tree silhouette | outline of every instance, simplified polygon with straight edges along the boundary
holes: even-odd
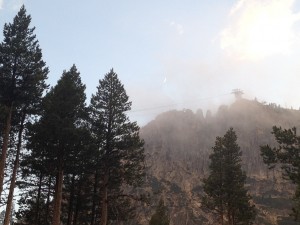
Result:
[[[209,166],[210,173],[208,177],[203,180],[205,196],[203,197],[202,206],[218,215],[220,224],[227,224],[231,225],[244,224],[251,224],[255,218],[255,212],[254,207],[250,202],[251,198],[244,186],[246,181],[246,176],[241,167],[241,154],[240,147],[236,144],[237,137],[233,129],[231,127],[222,138],[217,136],[213,152],[210,156],[211,162]]]

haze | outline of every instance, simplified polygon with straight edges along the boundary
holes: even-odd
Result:
[[[21,5],[25,4],[27,11],[32,17],[32,23],[36,28],[36,34],[43,52],[43,57],[50,69],[49,84],[54,85],[64,70],[68,70],[74,62],[81,73],[82,79],[87,87],[87,97],[94,93],[99,80],[112,68],[117,72],[127,91],[133,104],[132,112],[128,114],[142,126],[156,116],[159,112],[175,108],[179,109],[188,108],[194,110],[201,108],[205,110],[233,100],[232,89],[239,88],[243,90],[247,99],[257,97],[260,101],[274,102],[285,107],[299,108],[300,104],[298,89],[300,85],[300,35],[300,4],[294,0],[258,0],[198,1],[194,0],[182,1],[176,0],[156,1],[107,1],[91,0],[86,2],[77,0],[53,1],[23,0],[0,0],[0,25],[11,21]]]

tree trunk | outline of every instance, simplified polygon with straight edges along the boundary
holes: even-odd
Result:
[[[101,209],[101,216],[100,225],[107,225],[108,215],[108,179],[109,177],[107,173],[104,175],[103,190],[102,196]]]
[[[50,222],[49,215],[50,201],[51,189],[52,175],[49,176],[48,191],[47,196],[46,209],[46,213],[45,218],[47,222],[47,225],[49,220]]]
[[[6,159],[8,146],[10,130],[11,130],[11,122],[13,106],[12,104],[8,107],[7,108],[7,115],[6,119],[5,124],[3,135],[3,139],[2,152],[0,163],[0,202],[1,204],[1,199],[3,188],[4,178],[4,174]]]
[[[220,217],[221,225],[224,225],[224,213],[223,206],[223,202],[221,202],[221,206]]]
[[[40,214],[40,203],[41,191],[42,185],[43,175],[41,172],[39,179],[38,193],[37,198],[36,206],[35,219],[35,225],[39,225],[40,223],[39,224]]]
[[[235,225],[236,225],[235,212],[233,210],[232,217],[232,224]]]
[[[92,208],[91,221],[91,225],[94,225],[95,224],[95,220],[96,206],[96,197],[97,193],[98,179],[98,173],[96,170],[95,174],[94,183],[93,194],[93,198],[92,202],[93,200]]]
[[[228,225],[233,225],[232,214],[231,206],[230,208],[229,206],[228,213],[228,217],[227,215],[228,219]]]
[[[75,210],[74,217],[73,225],[77,225],[79,213],[81,204],[81,200],[82,196],[81,195],[82,181],[79,181],[78,189],[77,194],[77,199],[76,206]]]
[[[13,200],[13,198],[15,186],[18,168],[19,166],[19,160],[21,147],[22,141],[22,135],[24,128],[24,123],[26,115],[24,111],[21,120],[21,122],[18,134],[18,139],[16,156],[14,164],[12,176],[10,185],[9,189],[9,193],[7,202],[6,207],[5,216],[3,225],[9,225],[11,217],[11,212]]]
[[[60,167],[58,171],[56,184],[54,200],[54,210],[53,214],[52,225],[60,225],[60,219],[61,209],[62,195],[63,177],[63,169]]]
[[[73,216],[73,207],[74,191],[75,179],[75,175],[73,174],[72,176],[71,187],[69,200],[68,215],[67,221],[67,225],[71,225]]]

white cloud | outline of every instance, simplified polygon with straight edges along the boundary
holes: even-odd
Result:
[[[0,0],[0,11],[3,7],[3,4],[4,0]]]
[[[295,0],[239,0],[232,8],[229,14],[229,24],[221,31],[220,40],[221,48],[227,52],[231,56],[241,59],[255,60],[265,58],[274,54],[285,54],[290,52],[294,43],[296,42],[297,35],[294,24],[300,20],[300,14],[293,11],[293,8]]]

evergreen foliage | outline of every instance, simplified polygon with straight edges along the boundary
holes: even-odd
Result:
[[[96,163],[97,167],[95,171],[96,175],[100,177],[100,184],[103,188],[101,195],[101,225],[106,225],[108,220],[110,204],[113,204],[113,199],[118,200],[117,195],[123,198],[129,194],[124,192],[121,187],[126,185],[133,187],[141,185],[144,174],[144,153],[143,142],[139,137],[139,128],[135,122],[131,122],[125,112],[131,109],[131,104],[124,88],[115,72],[112,69],[99,83],[96,94],[92,95],[90,107],[91,130],[97,150]],[[118,214],[123,214],[119,212]]]
[[[203,187],[205,194],[203,198],[202,206],[217,214],[220,224],[227,224],[231,225],[244,224],[251,224],[255,218],[255,214],[254,205],[250,204],[251,198],[244,186],[245,185],[246,177],[245,172],[242,171],[241,166],[241,153],[240,148],[236,142],[237,141],[237,137],[233,129],[231,127],[223,137],[217,137],[213,151],[210,157],[211,162],[209,166],[210,174],[207,178],[203,180],[204,185]]]
[[[23,133],[26,129],[26,123],[31,115],[39,113],[39,106],[41,102],[43,92],[47,87],[45,80],[47,79],[48,69],[45,63],[42,59],[42,53],[34,32],[35,28],[30,28],[31,16],[26,14],[26,10],[23,5],[13,20],[13,23],[5,24],[3,32],[4,39],[0,44],[0,106],[1,116],[0,120],[1,135],[0,142],[2,149],[0,164],[0,202],[3,188],[5,164],[6,166],[7,150],[10,145],[13,149],[14,158],[13,169],[10,179],[10,184],[8,197],[6,205],[6,212],[4,224],[9,225],[11,218],[11,211],[15,185],[16,181],[23,140],[22,141]],[[14,134],[10,136],[11,130]]]
[[[34,104],[38,103],[43,92],[46,87],[45,80],[47,77],[48,69],[45,65],[45,63],[42,59],[42,53],[35,35],[34,34],[35,27],[30,28],[31,16],[26,14],[26,10],[23,5],[14,19],[13,23],[5,24],[3,32],[4,39],[0,46],[0,102],[5,106],[9,107],[13,104],[17,105],[26,103],[35,105]]]
[[[62,198],[63,176],[78,171],[78,166],[82,170],[82,163],[88,163],[88,161],[80,161],[88,148],[86,146],[89,142],[89,135],[84,122],[86,118],[85,105],[85,87],[81,82],[79,73],[74,64],[68,72],[65,71],[55,87],[50,90],[45,97],[43,103],[43,112],[39,121],[31,126],[28,148],[32,151],[27,162],[32,162],[39,174],[45,174],[48,176],[55,176],[56,180],[54,198],[54,208],[53,225],[59,224],[60,216],[60,210]],[[77,171],[75,167],[77,165]]]
[[[31,16],[26,14],[26,10],[23,5],[14,19],[13,23],[5,24],[3,32],[4,39],[0,45],[0,103],[1,107],[4,111],[4,117],[2,139],[2,151],[0,165],[0,198],[3,189],[4,171],[7,154],[7,150],[9,142],[9,135],[11,128],[12,119],[15,113],[23,114],[25,120],[28,115],[35,113],[37,113],[37,109],[44,91],[47,86],[45,82],[48,73],[48,69],[42,59],[42,53],[35,35],[33,33],[35,28],[30,28]]]
[[[284,172],[283,176],[291,180],[295,185],[296,183],[296,188],[294,196],[294,200],[293,215],[296,221],[300,221],[300,153],[300,136],[297,135],[297,131],[295,127],[291,129],[282,129],[284,128],[274,126],[272,133],[275,137],[278,144],[279,145],[275,147],[271,147],[268,145],[261,146],[261,154],[263,158],[264,163],[268,165],[270,169],[274,168],[276,165],[280,165]]]
[[[155,212],[152,216],[150,220],[149,225],[169,225],[170,223],[170,221],[167,208],[164,204],[164,202],[162,198],[161,198]]]

